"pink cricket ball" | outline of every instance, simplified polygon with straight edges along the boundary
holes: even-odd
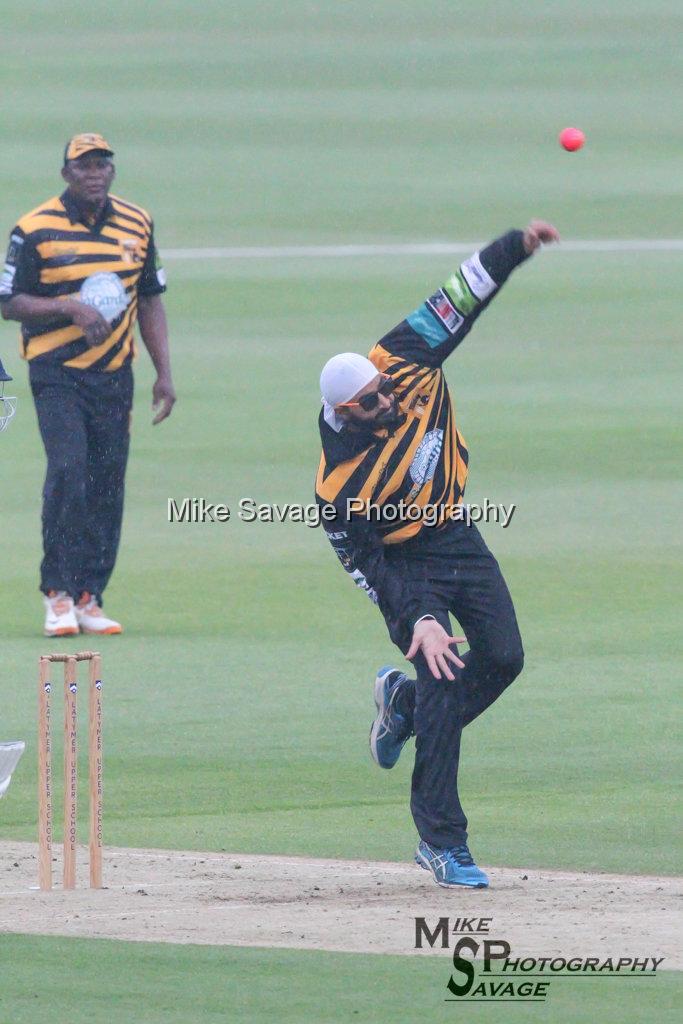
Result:
[[[580,129],[573,127],[567,127],[560,132],[559,137],[559,141],[561,145],[566,151],[573,152],[581,148],[585,142],[585,135]]]

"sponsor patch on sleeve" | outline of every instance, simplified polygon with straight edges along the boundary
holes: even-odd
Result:
[[[19,236],[14,234],[10,236],[10,240],[7,252],[6,260],[7,264],[16,265],[21,249],[25,241]]]
[[[6,261],[0,279],[0,295],[6,297],[12,295],[17,265],[24,239],[18,235],[12,233],[7,250]]]
[[[464,320],[463,316],[457,310],[443,289],[440,289],[426,301],[428,305],[451,334],[455,333]]]
[[[6,296],[12,294],[13,283],[16,271],[16,268],[6,263],[3,272],[0,276],[0,295]]]
[[[465,279],[472,292],[478,299],[483,300],[490,296],[497,288],[496,284],[482,265],[478,252],[474,255],[462,263],[460,268]]]
[[[461,270],[459,269],[445,282],[445,288],[459,311],[466,315],[468,315],[476,309],[479,303],[468,286]]]

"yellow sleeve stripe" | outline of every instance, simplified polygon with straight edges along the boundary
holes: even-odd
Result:
[[[391,363],[400,361],[400,357],[396,356],[385,349],[377,342],[372,348],[368,354],[368,359],[380,370],[384,371]]]

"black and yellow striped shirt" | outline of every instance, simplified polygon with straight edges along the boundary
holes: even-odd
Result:
[[[56,363],[76,369],[115,371],[130,361],[134,354],[134,334],[138,297],[165,292],[165,275],[157,263],[152,219],[145,209],[110,194],[98,219],[90,224],[66,190],[61,196],[50,199],[22,217],[12,231],[4,271],[0,279],[0,302],[21,293],[48,298],[84,297],[89,289],[99,291],[103,302],[111,301],[110,316],[104,307],[100,309],[110,322],[113,330],[105,342],[92,348],[87,345],[81,330],[66,317],[22,326],[22,355],[29,361]]]
[[[350,458],[337,463],[331,450],[336,447],[333,437],[323,437],[327,442],[321,458],[316,488],[319,501],[332,503],[337,507],[348,508],[350,499],[355,499],[353,509],[359,514],[359,500],[379,510],[373,513],[377,531],[384,544],[400,543],[416,535],[423,527],[417,508],[435,505],[443,509],[438,522],[442,522],[447,510],[461,503],[467,477],[468,452],[464,439],[456,427],[455,413],[442,368],[427,366],[413,355],[393,353],[391,342],[380,342],[368,354],[380,373],[392,376],[395,382],[394,392],[405,419],[396,429],[380,431],[344,439],[355,441],[360,449]],[[418,507],[402,519],[381,515],[385,506]]]
[[[526,258],[522,231],[512,230],[463,262],[444,285],[373,347],[368,356],[379,372],[392,376],[403,421],[393,429],[369,430],[343,426],[337,430],[320,414],[322,449],[316,483],[316,500],[330,512],[333,505],[335,517],[322,517],[325,531],[344,567],[381,607],[387,621],[395,623],[396,635],[404,635],[410,619],[425,611],[411,596],[409,586],[396,570],[396,559],[386,557],[387,547],[404,543],[446,523],[462,501],[467,477],[468,455],[466,444],[456,425],[455,412],[441,364],[461,342],[514,268]]]

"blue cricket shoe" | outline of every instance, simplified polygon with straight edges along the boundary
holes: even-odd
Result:
[[[486,888],[490,884],[487,875],[480,869],[475,864],[466,843],[445,849],[432,846],[422,839],[418,845],[415,858],[416,863],[426,870],[431,871],[437,884],[443,887],[465,886],[479,888]]]
[[[412,734],[412,723],[396,710],[396,699],[404,682],[408,679],[402,671],[387,666],[379,670],[374,687],[374,698],[377,709],[377,715],[371,727],[369,739],[371,754],[375,762],[382,768],[389,769],[395,765],[405,744]]]

